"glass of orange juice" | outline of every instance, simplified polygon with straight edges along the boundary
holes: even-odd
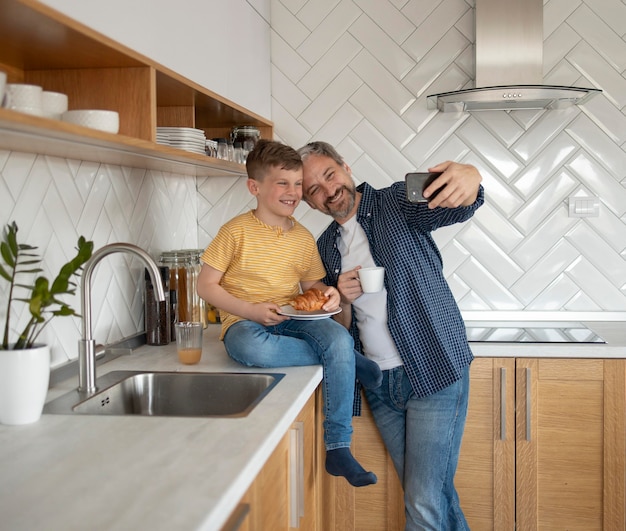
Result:
[[[202,340],[203,324],[200,322],[179,322],[175,324],[177,350],[180,363],[191,365],[200,362],[202,351]]]

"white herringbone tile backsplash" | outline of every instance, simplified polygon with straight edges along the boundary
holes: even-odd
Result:
[[[498,111],[456,115],[434,112],[426,108],[426,94],[473,86],[473,1],[456,0],[271,0],[272,115],[277,139],[297,147],[316,138],[335,144],[352,168],[355,178],[380,187],[403,178],[405,173],[448,159],[475,164],[483,175],[487,202],[471,222],[437,231],[448,279],[463,310],[626,311],[626,3],[616,0],[544,1],[544,82],[552,84],[594,86],[604,90],[584,106],[557,111]],[[19,153],[0,151],[0,223],[17,220],[22,241],[37,245],[46,258],[45,271],[52,275],[70,255],[79,234],[95,241],[96,248],[115,241],[128,241],[144,248],[157,258],[162,250],[206,246],[222,223],[254,205],[243,178],[221,177],[198,178]],[[94,336],[99,343],[109,343],[143,329],[142,268],[138,262],[120,255],[108,257],[97,267],[94,279]],[[59,319],[44,332],[53,343],[54,365],[75,357],[81,324],[75,318]],[[568,218],[567,198],[574,196],[592,196],[600,198],[599,218]],[[301,204],[295,214],[316,236],[328,224],[329,218]],[[78,297],[72,305],[80,309]]]
[[[571,2],[551,0],[544,2],[544,80],[545,84],[595,86],[604,91],[584,106],[556,111],[496,111],[446,115],[426,108],[426,94],[473,86],[474,2],[461,0],[424,1],[420,0],[272,0],[272,103],[276,138],[298,147],[311,140],[326,140],[336,145],[352,168],[354,177],[380,187],[402,179],[407,171],[423,170],[437,162],[450,159],[475,164],[484,176],[487,202],[470,223],[435,232],[444,259],[446,275],[463,310],[516,310],[625,311],[626,307],[626,3],[614,0],[590,0]],[[574,196],[600,197],[599,218],[568,218],[568,198]],[[302,220],[317,235],[329,221],[323,216],[310,217],[305,213]]]
[[[0,151],[0,221],[3,227],[15,219],[19,228],[18,241],[38,247],[38,254],[44,257],[44,273],[51,281],[63,264],[73,257],[79,235],[94,241],[95,249],[114,242],[127,242],[140,246],[157,259],[163,250],[197,247],[197,207],[195,178],[165,173],[14,152]],[[105,258],[96,266],[92,280],[93,311],[92,315],[93,335],[98,343],[107,344],[143,331],[143,265],[139,260],[125,254],[113,254]],[[43,332],[42,339],[52,345],[53,366],[76,357],[81,328],[78,318],[55,318]],[[25,320],[27,312],[22,303],[16,303],[14,307],[20,322]],[[76,297],[64,299],[78,312],[82,311],[77,289]],[[1,282],[0,294],[6,294],[6,283]],[[5,308],[0,308],[0,322],[4,322]]]

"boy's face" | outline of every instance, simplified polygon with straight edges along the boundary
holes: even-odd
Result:
[[[292,215],[302,198],[302,169],[294,170],[287,170],[276,167],[271,167],[262,181],[250,179],[247,181],[249,192],[256,196],[257,202],[257,209],[274,215],[287,217]]]

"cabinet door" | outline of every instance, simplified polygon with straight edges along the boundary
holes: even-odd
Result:
[[[323,438],[318,440],[317,428],[317,397],[322,395],[320,386],[304,407],[290,431],[290,495],[290,529],[297,529],[303,531],[315,531],[320,528],[321,516],[321,510],[319,486],[318,453],[319,444],[323,445]]]
[[[240,502],[249,506],[249,514],[240,527],[241,531],[263,531],[267,530],[286,531],[289,525],[289,438],[285,436],[274,451]]]
[[[313,531],[319,530],[320,512],[317,462],[316,407],[317,395],[322,393],[319,389],[307,402],[289,431],[282,439],[242,499],[239,506],[233,514],[222,531],[233,529],[240,531],[286,531],[290,529]]]
[[[519,529],[530,530],[540,529],[582,531],[624,529],[624,362],[592,359],[563,360],[557,359],[517,359],[517,523]]]
[[[475,531],[489,531],[514,530],[515,524],[515,358],[476,358],[472,363],[470,371],[470,391],[468,412],[455,482],[462,507],[470,528]]]
[[[378,482],[374,485],[357,488],[351,486],[344,477],[331,477],[324,469],[324,461],[325,457],[322,426],[323,414],[319,415],[318,431],[320,435],[319,448],[319,465],[321,480],[323,514],[321,529],[325,531],[394,531],[404,529],[405,521],[402,488],[393,464],[387,453],[368,406],[364,398],[362,416],[353,418],[353,433],[351,449],[353,454],[366,470],[371,470],[378,476]],[[323,411],[320,393],[319,411]]]

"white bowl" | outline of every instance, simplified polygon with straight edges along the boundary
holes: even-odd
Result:
[[[71,110],[63,113],[61,117],[62,121],[72,123],[86,127],[116,134],[119,130],[119,115],[116,111],[102,110]]]

